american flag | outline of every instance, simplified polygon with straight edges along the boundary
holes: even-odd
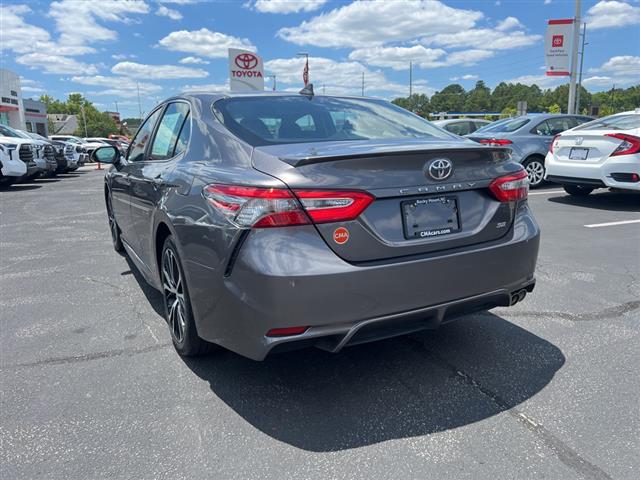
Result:
[[[305,86],[308,84],[309,80],[309,73],[308,56],[306,59],[305,66],[303,72],[303,81]]]

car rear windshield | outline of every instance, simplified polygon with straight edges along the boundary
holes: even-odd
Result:
[[[587,123],[575,128],[575,130],[588,130],[611,129],[615,129],[624,130],[640,128],[640,114],[624,114],[620,115],[616,115],[603,118]]]
[[[519,129],[531,121],[527,118],[516,118],[514,119],[507,119],[498,121],[484,126],[476,131],[476,133],[491,132],[513,132]]]
[[[383,139],[432,139],[436,138],[449,140],[456,138],[418,117],[399,107],[381,100],[317,96],[311,97],[293,95],[289,96],[255,97],[232,97],[219,100],[213,104],[214,114],[232,133],[253,146],[294,143]]]

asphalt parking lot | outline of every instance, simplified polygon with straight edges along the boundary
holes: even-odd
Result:
[[[131,264],[112,250],[102,196],[101,173],[90,166],[58,178],[21,185],[0,192],[1,394],[2,479],[186,478],[304,479],[381,478],[469,478],[634,479],[640,477],[640,379],[640,223],[585,227],[640,218],[640,196],[602,192],[576,200],[554,186],[532,192],[530,202],[543,231],[535,292],[515,307],[471,316],[433,331],[352,348],[334,356],[318,349],[282,354],[259,364],[223,350],[203,359],[181,359],[173,349],[161,312],[160,294],[146,286]]]

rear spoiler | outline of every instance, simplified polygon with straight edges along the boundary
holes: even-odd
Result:
[[[279,160],[293,167],[297,167],[333,161],[343,161],[362,158],[407,155],[432,154],[442,152],[452,153],[461,152],[467,152],[470,150],[478,150],[490,152],[495,152],[495,160],[502,160],[506,159],[505,153],[512,152],[509,148],[485,146],[479,145],[477,146],[442,148],[413,149],[407,150],[398,149],[386,151],[373,151],[358,153],[347,154],[319,155],[291,156],[279,156]]]

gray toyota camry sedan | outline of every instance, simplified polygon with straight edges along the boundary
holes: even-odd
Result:
[[[105,176],[104,192],[114,248],[128,254],[147,281],[163,294],[166,318],[176,350],[183,355],[199,355],[218,345],[258,361],[277,351],[313,346],[336,352],[347,346],[436,327],[463,314],[516,303],[533,290],[540,231],[527,204],[528,180],[522,166],[510,159],[510,150],[457,137],[398,107],[382,100],[305,94],[187,94],[165,100],[145,119],[124,157],[111,145],[96,149],[93,158],[114,165]]]

